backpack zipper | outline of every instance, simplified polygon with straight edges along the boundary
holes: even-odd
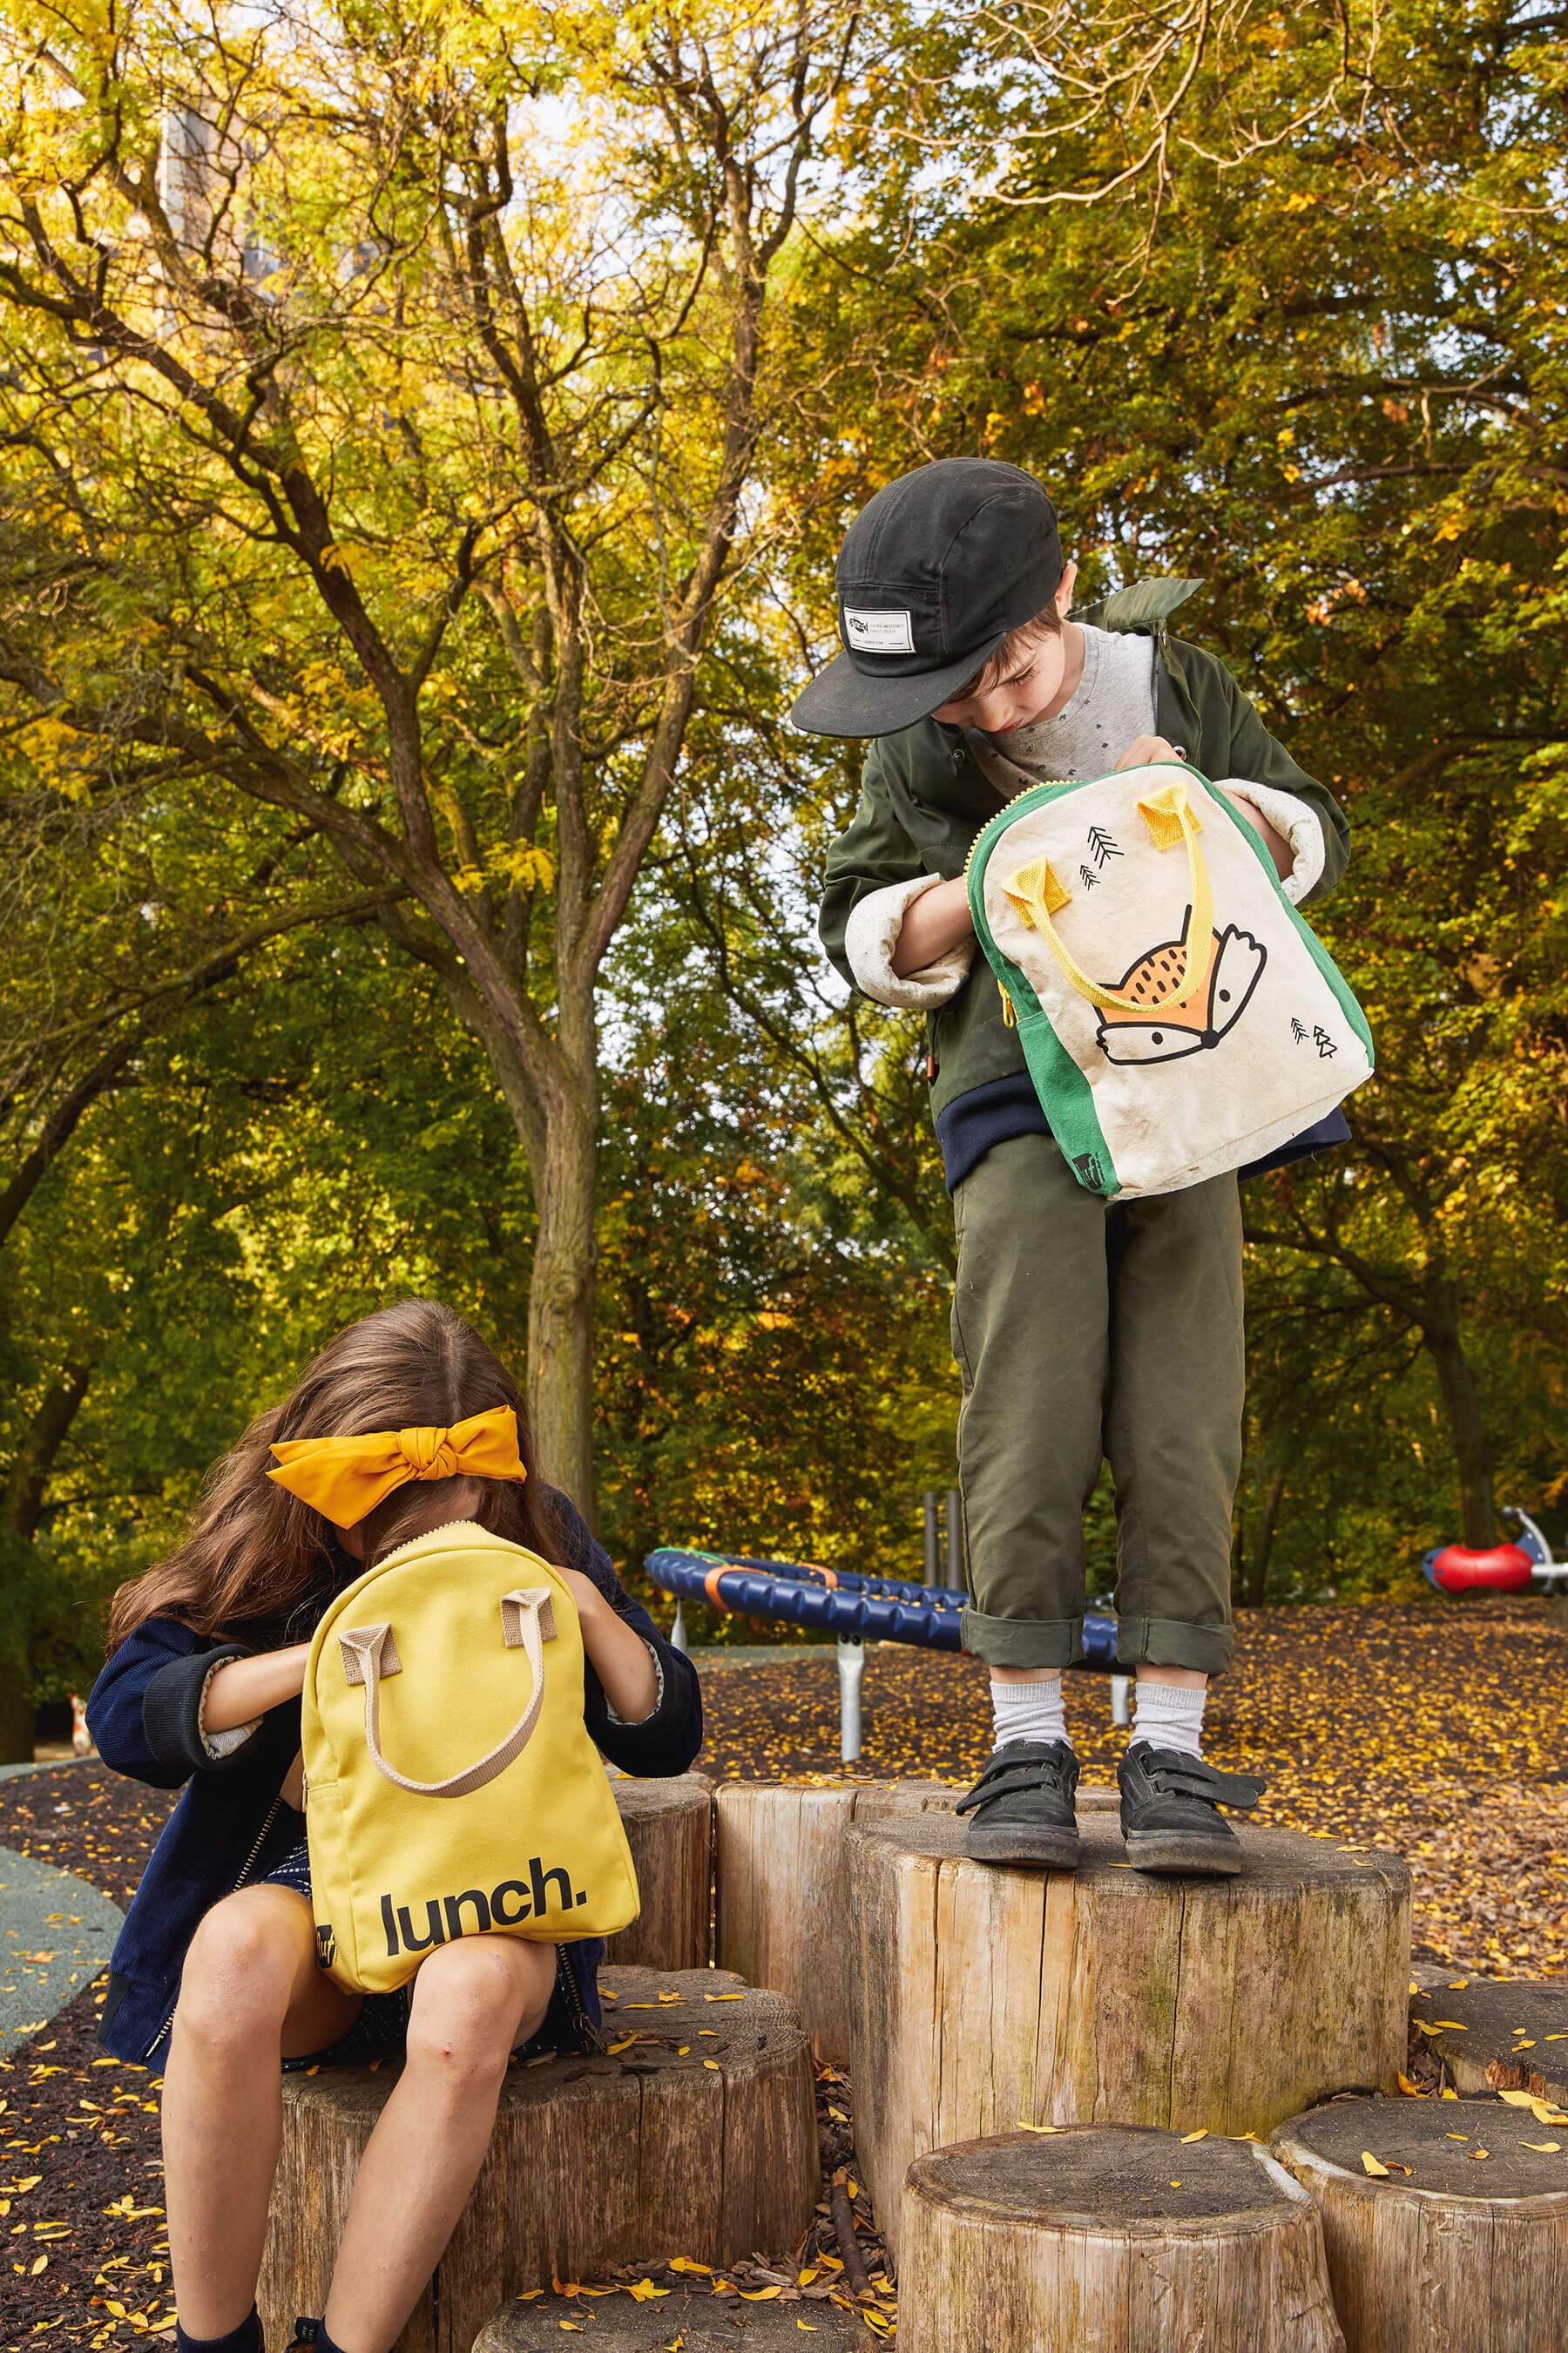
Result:
[[[239,1892],[255,1863],[277,1815],[282,1801],[280,1790],[275,1798],[247,1858],[227,1894]],[[143,2063],[150,2060],[152,2053],[171,2029],[177,2006],[178,1993],[174,2002],[143,2054]]]
[[[997,985],[1001,1004],[1004,1027],[1009,1029],[1016,1029],[1017,1018],[1014,1002],[1005,986],[999,979]]]

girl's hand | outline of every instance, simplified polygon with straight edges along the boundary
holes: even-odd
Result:
[[[653,1714],[658,1699],[658,1678],[651,1653],[642,1637],[623,1620],[594,1581],[582,1572],[562,1567],[559,1572],[577,1608],[585,1654],[595,1668],[612,1709],[626,1724],[641,1723]]]
[[[1116,763],[1115,774],[1141,765],[1181,762],[1182,756],[1168,740],[1158,734],[1141,734],[1133,739]]]

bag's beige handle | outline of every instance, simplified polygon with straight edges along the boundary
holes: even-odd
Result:
[[[1156,847],[1163,849],[1184,839],[1187,848],[1191,909],[1184,947],[1181,986],[1160,1001],[1166,1006],[1182,1006],[1195,993],[1206,971],[1213,928],[1212,887],[1198,839],[1199,822],[1191,806],[1185,781],[1179,779],[1137,802]],[[1003,890],[1020,916],[1039,933],[1070,986],[1089,1002],[1102,1008],[1143,1013],[1151,1009],[1138,999],[1093,981],[1058,936],[1052,917],[1070,898],[1047,860],[1040,859],[1017,871]]]
[[[543,1702],[543,1643],[555,1638],[554,1598],[551,1588],[516,1589],[500,1597],[503,1643],[525,1650],[533,1686],[527,1708],[502,1743],[467,1770],[440,1782],[422,1783],[404,1776],[384,1757],[380,1746],[380,1687],[383,1681],[404,1668],[388,1622],[340,1631],[338,1635],[346,1683],[365,1687],[365,1745],[379,1773],[400,1788],[424,1797],[452,1798],[468,1794],[493,1779],[523,1751],[537,1724]]]

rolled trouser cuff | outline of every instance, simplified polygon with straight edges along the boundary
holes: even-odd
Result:
[[[1061,1668],[1080,1661],[1084,1654],[1081,1618],[1060,1620],[1036,1620],[990,1615],[966,1606],[962,1614],[962,1648],[993,1666],[1041,1669]]]
[[[1117,1656],[1119,1667],[1144,1664],[1184,1668],[1210,1674],[1223,1674],[1230,1664],[1233,1639],[1231,1627],[1201,1627],[1182,1621],[1146,1617],[1124,1616],[1118,1619]]]

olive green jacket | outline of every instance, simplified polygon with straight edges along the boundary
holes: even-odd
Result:
[[[951,879],[963,873],[973,838],[1003,801],[982,771],[965,731],[928,719],[893,735],[875,739],[868,748],[856,816],[830,849],[818,930],[827,955],[845,980],[855,986],[846,949],[846,930],[856,906],[871,893],[925,873]],[[1071,616],[1090,626],[1153,636],[1156,730],[1210,780],[1240,778],[1286,792],[1309,804],[1321,823],[1325,866],[1308,899],[1318,899],[1338,883],[1349,860],[1349,824],[1342,806],[1326,787],[1307,775],[1264,727],[1252,704],[1219,659],[1168,633],[1168,617],[1203,584],[1180,578],[1155,578],[1137,584]],[[1004,1026],[998,993],[978,955],[968,981],[930,1017],[928,1073],[932,1083],[932,1116],[970,1090],[1026,1069],[1017,1032]]]

